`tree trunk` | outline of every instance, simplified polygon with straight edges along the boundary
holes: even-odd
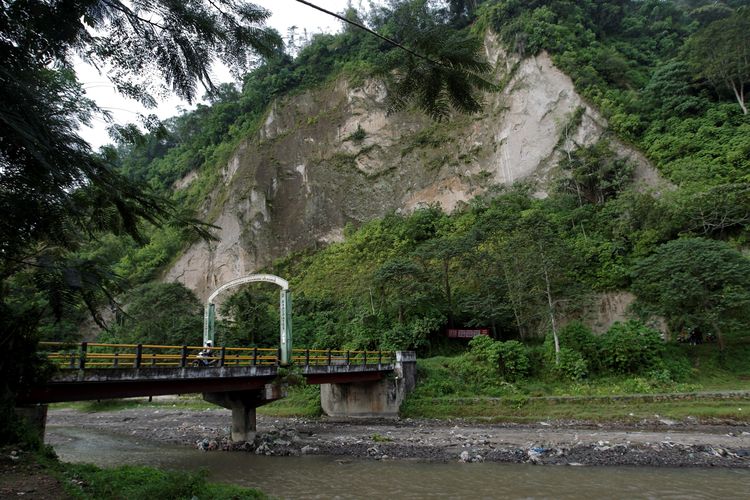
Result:
[[[748,113],[748,109],[744,101],[744,87],[741,82],[738,86],[736,82],[732,81],[731,86],[734,92],[736,98],[743,112],[746,116]]]
[[[723,352],[725,348],[725,344],[722,332],[715,319],[714,318],[711,322],[715,333],[717,338],[717,343],[720,351]]]
[[[555,362],[557,366],[559,363],[559,358],[560,348],[556,325],[554,310],[554,305],[550,285],[550,281],[545,261],[543,265],[547,299],[554,341],[555,349]],[[542,253],[542,257],[544,261],[544,256]]]
[[[447,259],[443,259],[443,264],[444,284],[445,292],[448,308],[448,323],[450,328],[454,328],[452,298],[450,285],[449,278],[449,259],[445,258]]]
[[[517,308],[516,301],[513,296],[514,294],[510,286],[510,276],[506,266],[503,264],[503,270],[506,281],[506,284],[508,288],[509,297],[512,307],[518,330],[520,336],[522,340],[524,337],[519,313]]]

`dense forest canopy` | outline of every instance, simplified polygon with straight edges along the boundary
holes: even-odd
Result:
[[[415,57],[349,24],[339,34],[319,34],[284,53],[279,35],[263,27],[267,12],[239,1],[135,2],[0,0],[0,100],[0,199],[1,313],[3,350],[21,353],[13,363],[0,362],[4,399],[12,398],[18,380],[43,376],[33,351],[37,339],[76,340],[84,318],[118,302],[140,303],[134,311],[176,302],[184,320],[166,326],[148,314],[120,314],[106,335],[113,340],[133,340],[134,331],[156,342],[198,342],[200,307],[180,285],[152,283],[179,252],[198,237],[209,237],[206,226],[193,218],[220,180],[220,171],[240,142],[256,133],[272,101],[344,77],[354,82],[374,77],[387,81],[392,111],[416,107],[436,119],[449,120],[454,113],[480,110],[482,91],[492,91],[480,53],[482,37],[490,30],[520,58],[546,51],[573,80],[578,92],[607,118],[610,136],[638,147],[674,188],[657,195],[633,187],[633,165],[616,154],[608,138],[565,156],[547,198],[536,198],[528,184],[493,188],[452,214],[430,206],[346,229],[346,240],[321,250],[288,256],[268,270],[286,276],[295,288],[295,341],[311,347],[409,348],[432,354],[455,348],[442,334],[447,326],[489,326],[495,339],[522,343],[474,344],[473,356],[519,367],[507,377],[524,376],[523,346],[550,337],[551,363],[573,379],[601,370],[628,372],[636,363],[663,369],[652,354],[653,332],[638,322],[618,326],[596,341],[584,329],[560,328],[559,321],[582,316],[601,292],[633,290],[643,321],[656,313],[665,319],[671,338],[696,329],[725,341],[746,336],[750,321],[750,284],[737,276],[747,275],[746,250],[750,217],[750,124],[745,96],[750,85],[750,4],[745,0],[537,0],[463,1],[392,0],[362,13],[350,8],[345,16],[425,56]],[[75,53],[106,67],[120,91],[149,103],[154,86],[164,85],[192,99],[203,82],[209,102],[141,131],[135,125],[113,128],[116,144],[93,153],[74,128],[100,110],[84,97],[69,63]],[[241,290],[224,306],[232,319],[219,326],[221,338],[229,344],[274,345],[278,318],[271,290]],[[233,64],[241,84],[213,86],[207,79],[207,66],[214,57]],[[665,293],[679,278],[692,285],[681,303]],[[191,172],[197,177],[188,187],[174,192],[173,184]],[[257,53],[266,59],[249,72],[247,62]],[[603,353],[634,345],[642,347],[617,356]],[[157,79],[139,80],[148,68],[158,68]],[[706,264],[687,270],[683,262]],[[216,14],[217,3],[231,15]]]

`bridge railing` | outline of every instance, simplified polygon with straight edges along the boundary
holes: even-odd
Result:
[[[391,351],[354,351],[348,350],[292,349],[292,359],[293,363],[307,366],[310,365],[359,365],[390,364],[395,362],[395,352]]]
[[[109,344],[84,342],[77,344],[57,342],[40,342],[40,350],[55,364],[61,369],[170,367],[175,368],[198,366],[269,366],[278,365],[280,357],[278,349],[253,347],[248,348],[232,347],[214,347],[210,354],[206,355],[202,346],[174,346],[143,344]],[[292,363],[303,365],[370,365],[389,364],[395,362],[395,354],[391,351],[355,351],[339,350],[293,349],[292,354]]]
[[[233,366],[276,365],[278,361],[278,350],[271,348],[244,348],[224,347],[212,349],[210,354],[201,354],[205,348],[201,346],[173,346],[142,344],[112,344],[92,343],[68,344],[57,342],[40,342],[40,348],[54,364],[63,369],[112,368],[181,367],[200,366]]]

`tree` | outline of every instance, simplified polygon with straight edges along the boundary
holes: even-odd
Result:
[[[509,294],[515,297],[515,303],[526,308],[531,304],[535,305],[533,310],[540,313],[539,323],[551,329],[555,348],[556,362],[558,364],[560,349],[558,331],[559,318],[562,313],[574,310],[584,302],[587,294],[577,277],[575,272],[577,256],[567,242],[562,230],[564,226],[555,218],[555,214],[542,203],[537,206],[525,211],[509,233],[504,237],[505,257],[509,261],[505,268],[509,286]]]
[[[0,212],[4,215],[0,220],[0,348],[5,354],[0,361],[0,429],[13,425],[4,418],[22,379],[27,384],[35,378],[28,373],[41,373],[38,359],[19,370],[18,364],[33,359],[40,320],[50,309],[57,315],[83,301],[97,319],[96,304],[117,289],[116,277],[96,259],[80,259],[74,253],[82,244],[106,232],[128,233],[141,242],[143,221],[159,225],[173,224],[209,238],[207,228],[146,188],[123,177],[114,170],[111,157],[94,153],[77,132],[77,127],[101,111],[85,97],[71,67],[74,54],[102,69],[120,92],[153,105],[153,92],[167,87],[188,100],[194,98],[198,82],[211,89],[209,67],[217,57],[238,71],[247,68],[256,54],[269,55],[281,44],[278,35],[262,25],[270,13],[253,5],[229,0],[146,1],[92,0],[17,0],[2,2],[0,12]],[[21,289],[13,283],[20,280],[30,285]],[[23,296],[10,295],[20,289]]]
[[[459,112],[476,113],[482,110],[481,91],[494,91],[496,87],[480,75],[488,73],[490,67],[481,54],[482,43],[477,37],[453,31],[443,26],[436,26],[428,31],[408,34],[407,38],[420,54],[428,54],[426,58],[409,55],[405,56],[397,51],[392,51],[380,70],[388,88],[388,101],[390,112],[401,111],[411,104],[424,111],[432,118],[439,121],[447,118],[452,110]]]
[[[713,22],[705,28],[694,34],[686,43],[684,49],[684,56],[691,64],[699,76],[708,80],[718,91],[731,90],[744,114],[748,114],[748,110],[745,100],[745,89],[750,83],[750,20],[750,8],[742,8],[730,17]]]
[[[695,95],[695,85],[691,84],[692,74],[690,65],[681,59],[674,59],[661,64],[655,68],[650,80],[644,88],[641,114],[655,116],[665,120],[675,116],[685,116],[702,112],[707,103],[707,98]]]
[[[435,305],[433,299],[434,295],[426,282],[426,277],[424,271],[411,261],[404,258],[396,258],[385,263],[374,273],[373,282],[379,290],[384,304],[390,309],[395,309],[396,316],[398,323],[405,323],[409,317],[414,317],[425,313]]]
[[[661,315],[671,322],[684,324],[690,328],[696,328],[703,332],[713,332],[717,338],[719,350],[725,349],[725,333],[733,333],[746,330],[750,325],[750,261],[724,242],[699,238],[682,238],[663,244],[651,255],[638,262],[634,268],[632,290],[637,296],[637,305],[642,315]]]
[[[27,253],[36,251],[35,244],[44,241],[64,245],[71,240],[71,228],[119,227],[137,235],[137,220],[144,219],[162,224],[174,216],[174,210],[142,187],[128,182],[114,172],[107,158],[94,154],[77,133],[78,124],[87,123],[98,108],[86,98],[73,73],[71,59],[76,55],[105,70],[118,91],[152,105],[156,102],[151,93],[158,81],[142,75],[160,74],[161,80],[180,96],[192,100],[199,82],[212,89],[208,69],[217,57],[238,71],[248,66],[251,54],[270,54],[280,45],[278,34],[261,26],[270,13],[253,5],[242,5],[232,0],[174,2],[168,1],[123,3],[117,0],[82,0],[43,2],[35,0],[20,0],[6,4],[0,13],[0,207],[5,215],[0,226],[0,250],[5,268],[9,262],[26,262]]]
[[[222,345],[245,347],[251,346],[272,347],[278,344],[279,329],[278,290],[275,286],[273,289],[260,291],[247,288],[231,295],[223,305],[222,313],[232,319],[222,322],[229,325],[228,331]]]
[[[618,157],[605,139],[591,146],[578,148],[570,153],[560,163],[560,167],[568,174],[559,181],[559,189],[569,192],[577,196],[581,205],[584,198],[587,202],[601,205],[618,194],[632,179],[634,167],[627,159]]]
[[[200,345],[202,341],[203,315],[203,307],[193,292],[180,283],[147,283],[131,290],[126,296],[124,311],[118,325],[103,336],[110,340],[120,343],[137,343],[163,345]]]
[[[437,276],[441,285],[449,327],[453,329],[455,307],[452,289],[452,274],[458,260],[462,259],[471,251],[473,241],[461,234],[455,227],[446,226],[441,232],[442,234],[424,242],[415,252],[415,256],[421,260],[426,270],[430,270],[428,277]],[[431,270],[431,264],[439,266],[439,271]]]
[[[721,238],[741,233],[750,222],[750,183],[732,183],[714,186],[707,188],[701,185],[699,189],[684,188],[672,196],[670,208],[683,231],[687,230],[699,236],[709,236]]]
[[[0,209],[4,215],[0,224],[0,279],[5,279],[27,266],[42,265],[45,270],[65,270],[50,255],[49,248],[70,249],[100,231],[126,232],[141,240],[139,222],[144,220],[160,225],[172,222],[180,224],[191,223],[203,237],[209,234],[143,186],[130,182],[115,172],[109,158],[93,153],[77,133],[78,124],[85,123],[100,110],[84,96],[72,70],[71,61],[74,54],[104,69],[118,90],[151,105],[155,102],[150,91],[156,81],[143,79],[143,74],[159,73],[163,81],[182,98],[193,99],[198,81],[211,88],[208,70],[216,56],[238,70],[247,67],[251,54],[270,54],[279,45],[278,35],[261,24],[270,13],[251,4],[241,5],[232,0],[173,2],[169,1],[124,3],[116,0],[89,0],[42,2],[34,0],[20,0],[6,4],[0,13],[0,181]],[[33,263],[44,258],[46,264]]]
[[[730,16],[734,13],[733,9],[720,2],[712,2],[704,5],[697,6],[697,7],[690,11],[690,17],[698,21],[703,27],[713,22]]]

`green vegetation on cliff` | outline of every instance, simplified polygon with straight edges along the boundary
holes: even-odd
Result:
[[[485,13],[491,25],[514,51],[526,55],[548,50],[559,67],[573,78],[576,88],[603,112],[614,133],[637,144],[666,177],[692,194],[707,187],[746,181],[750,163],[750,123],[731,88],[743,89],[750,85],[747,32],[742,30],[750,18],[747,2],[669,1],[653,0],[614,2],[551,0],[552,1],[506,1],[486,3]],[[717,79],[716,64],[726,64],[728,73]],[[726,57],[719,62],[710,50],[722,52]]]

